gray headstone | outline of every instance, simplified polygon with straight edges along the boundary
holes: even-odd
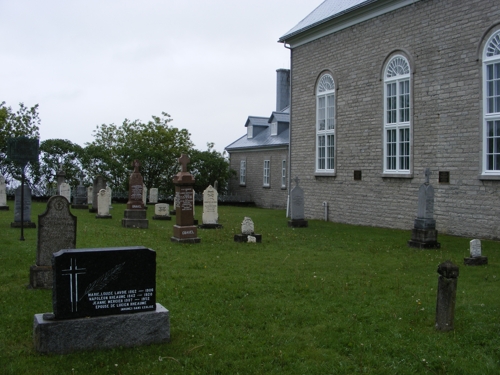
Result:
[[[109,197],[107,189],[101,189],[99,192],[97,199],[98,199],[98,210],[97,215],[100,216],[109,216]]]
[[[474,239],[470,241],[470,256],[473,257],[481,257],[482,255],[481,245],[481,241],[478,239]]]
[[[76,239],[77,217],[70,213],[69,203],[63,196],[53,196],[48,200],[46,211],[38,216],[39,227],[38,231],[37,266],[51,266],[51,258],[54,253],[63,249],[74,249],[76,246]]]
[[[69,184],[65,182],[63,182],[60,186],[59,190],[59,194],[67,199],[69,203],[71,200],[71,188]]]
[[[92,210],[96,213],[98,208],[97,206],[98,204],[97,199],[97,195],[101,189],[105,189],[106,187],[106,181],[104,177],[100,175],[94,179],[92,193],[93,191],[92,206]]]
[[[150,191],[149,202],[153,204],[159,203],[158,202],[158,188],[151,188]]]
[[[6,186],[6,185],[4,176],[0,175],[0,207],[5,206],[7,206]]]
[[[218,224],[218,194],[217,190],[210,185],[203,193],[203,207],[202,220],[203,224]]]
[[[146,205],[147,201],[147,189],[146,185],[143,185],[142,196],[142,200],[144,205]]]
[[[24,211],[23,216],[24,222],[31,221],[31,189],[26,184],[24,187]],[[14,218],[14,222],[21,223],[21,185],[15,191],[15,205]]]
[[[290,216],[292,220],[304,220],[304,193],[303,189],[299,185],[299,180],[297,176],[295,179],[295,187],[291,191],[290,196],[291,194],[291,199]]]
[[[246,235],[250,235],[254,233],[254,224],[251,218],[247,217],[245,217],[243,221],[241,226],[241,230],[242,234]]]

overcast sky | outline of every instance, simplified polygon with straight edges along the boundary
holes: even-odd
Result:
[[[92,131],[100,124],[121,124],[124,119],[148,121],[152,116],[167,112],[172,118],[171,126],[188,129],[196,148],[205,151],[207,142],[214,142],[218,152],[246,133],[244,125],[248,115],[269,116],[275,108],[276,82],[276,68],[290,68],[290,51],[276,41],[316,8],[323,0],[255,0],[251,1],[217,0],[129,0],[0,0],[0,32],[2,43],[0,50],[0,99],[17,111],[19,101],[30,107],[39,103],[41,140],[56,138],[66,139],[82,145],[93,140]]]

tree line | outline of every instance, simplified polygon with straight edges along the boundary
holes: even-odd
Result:
[[[57,170],[63,169],[66,174],[66,182],[75,187],[79,182],[79,174],[83,171],[85,184],[90,185],[95,176],[100,175],[105,177],[109,186],[114,190],[128,191],[128,181],[132,169],[132,161],[137,158],[141,163],[141,173],[147,188],[156,187],[164,194],[173,194],[174,188],[172,178],[179,170],[178,157],[184,153],[190,156],[188,168],[196,180],[195,191],[200,193],[217,179],[219,192],[223,194],[227,191],[229,179],[237,174],[229,166],[229,162],[225,154],[215,151],[213,143],[208,143],[205,151],[196,150],[190,138],[190,133],[185,129],[179,129],[170,125],[172,119],[168,113],[162,112],[162,116],[153,116],[148,122],[124,120],[121,125],[109,124],[97,125],[92,134],[94,139],[82,146],[65,139],[48,139],[40,142],[38,162],[28,164],[25,173],[26,180],[35,195],[48,195],[51,188],[55,187]],[[0,172],[6,179],[7,183],[21,179],[21,170],[7,156],[8,137],[26,136],[39,139],[39,127],[41,122],[38,112],[38,104],[30,108],[21,103],[17,112],[1,101],[0,106]]]

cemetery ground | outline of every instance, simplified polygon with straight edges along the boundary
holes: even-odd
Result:
[[[155,208],[148,208],[149,229],[128,229],[120,226],[125,205],[113,203],[112,220],[98,220],[87,210],[71,210],[78,217],[77,248],[87,248],[143,245],[157,251],[157,301],[170,310],[171,340],[169,344],[76,353],[65,355],[40,355],[34,351],[32,339],[33,314],[52,311],[51,290],[28,290],[30,266],[35,262],[37,229],[24,230],[25,241],[19,241],[20,230],[9,228],[13,218],[13,202],[9,201],[11,211],[0,211],[1,238],[0,255],[0,374],[357,374],[498,374],[500,370],[500,243],[493,241],[483,241],[483,254],[490,258],[487,266],[473,267],[463,266],[463,258],[469,256],[469,238],[439,235],[440,250],[418,250],[407,247],[411,228],[405,231],[346,225],[310,219],[308,228],[288,228],[284,211],[222,206],[218,211],[223,229],[198,231],[200,244],[179,244],[170,241],[175,218],[171,221],[151,220]],[[434,329],[438,264],[449,259],[460,266],[455,314],[455,330],[445,334]],[[262,243],[235,243],[232,237],[239,232],[244,215],[251,217],[255,224],[255,232],[262,234]],[[32,203],[32,222],[45,210],[45,203]],[[196,206],[196,217],[201,221],[202,207]]]

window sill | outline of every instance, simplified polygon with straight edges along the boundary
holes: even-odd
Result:
[[[246,184],[239,184],[240,187],[246,187]]]
[[[402,174],[396,173],[382,173],[381,176],[383,178],[396,178],[409,179],[413,178],[413,173]]]
[[[263,185],[262,187],[265,189],[270,189],[270,185]]]
[[[481,174],[483,175],[479,175],[478,179],[481,180],[500,180],[500,175],[486,174],[488,175]]]
[[[287,189],[286,186],[282,186],[281,189],[282,190],[286,190]]]
[[[320,172],[316,171],[314,175],[314,177],[336,177],[336,172]]]

